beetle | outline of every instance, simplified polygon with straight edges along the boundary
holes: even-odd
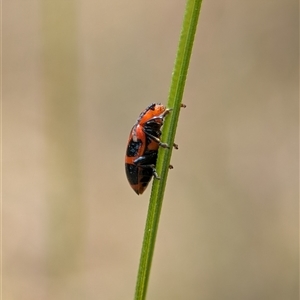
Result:
[[[161,142],[160,138],[161,134],[161,128],[163,125],[165,117],[167,116],[172,109],[167,108],[163,105],[159,103],[152,103],[140,114],[136,122],[131,129],[128,141],[125,158],[125,169],[128,181],[132,188],[138,195],[143,193],[151,180],[152,176],[157,179],[160,179],[155,169],[159,146],[165,148],[171,148],[165,143]],[[178,149],[178,147],[175,143],[173,148]],[[185,105],[181,106],[185,108]]]

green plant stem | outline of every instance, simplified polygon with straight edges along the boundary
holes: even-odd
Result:
[[[167,106],[173,109],[171,113],[167,118],[163,128],[162,140],[173,146],[178,121],[182,98],[187,75],[192,48],[200,11],[202,0],[187,0],[184,18],[180,38],[171,84]],[[148,282],[157,232],[162,204],[166,183],[172,151],[172,146],[170,150],[161,149],[159,151],[156,169],[162,180],[154,180],[151,194],[141,254],[135,294],[135,300],[144,300],[146,296]]]

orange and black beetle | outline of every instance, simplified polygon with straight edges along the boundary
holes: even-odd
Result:
[[[128,181],[132,188],[138,195],[143,193],[151,180],[152,176],[159,180],[159,177],[155,169],[158,151],[159,146],[166,148],[170,148],[167,144],[160,141],[161,131],[165,118],[171,110],[159,103],[153,103],[142,112],[134,125],[130,133],[125,158],[125,169]],[[176,143],[173,147],[177,148]]]

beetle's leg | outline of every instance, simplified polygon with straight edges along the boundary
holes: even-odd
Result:
[[[170,146],[166,143],[161,142],[161,140],[155,136],[148,132],[145,132],[149,137],[150,138],[158,143],[162,148],[166,148],[170,149]],[[174,143],[173,144],[174,149],[178,150],[176,149],[178,149],[178,145]]]
[[[162,116],[163,118],[173,110],[173,108],[168,108],[163,112]]]
[[[160,178],[155,168],[155,165],[153,164],[137,164],[139,168],[151,169],[152,171],[152,173],[155,179],[160,180]]]
[[[137,159],[132,162],[137,166],[141,168],[148,168],[152,169],[153,176],[157,179],[159,180],[160,178],[157,173],[155,168],[155,164],[157,157],[157,152],[152,152],[154,153],[149,153],[146,155],[138,157]]]
[[[160,146],[163,148],[170,148],[168,144],[166,143],[161,142],[161,140],[157,137],[156,137],[147,131],[144,130],[145,134],[151,139],[157,142],[159,145]]]
[[[144,168],[148,169],[146,168],[152,169],[152,172],[155,179],[159,180],[161,179],[158,174],[155,168],[155,165],[153,164],[146,165],[142,164],[137,166],[140,168]]]
[[[134,165],[135,165],[141,168],[151,168],[155,179],[160,180],[160,178],[157,172],[156,173],[155,164],[154,165],[153,162],[154,160],[156,163],[157,155],[157,154],[158,153],[155,152],[142,156],[133,161]],[[169,169],[173,169],[173,165],[169,165]]]
[[[170,146],[166,143],[161,142],[161,140],[157,137],[156,137],[148,132],[145,132],[147,136],[158,143],[160,147],[161,146],[163,148],[168,148],[169,150]],[[173,147],[176,149],[178,149],[178,145],[175,143],[174,142]]]
[[[158,175],[157,173],[154,165],[142,165],[139,167],[148,167],[152,169],[153,175],[155,179],[159,180],[161,179]],[[173,166],[171,165],[169,165],[169,169],[173,169]]]
[[[152,168],[151,166],[153,173],[153,175],[155,179],[160,180],[160,178],[157,173],[155,168],[152,164]]]
[[[162,141],[158,138],[147,132],[146,133],[152,140],[156,141],[159,145],[160,146],[163,148],[167,148],[170,149],[170,146],[166,143],[160,142]],[[178,145],[175,143],[173,143],[174,150],[175,149],[177,150],[178,149]]]

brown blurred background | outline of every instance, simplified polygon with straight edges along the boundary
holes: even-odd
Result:
[[[139,198],[131,189],[124,174],[124,154],[129,132],[139,113],[151,102],[166,103],[184,9],[185,1],[110,1],[12,0],[3,2],[3,113],[3,300],[78,299],[133,299],[150,188]],[[173,152],[172,163],[175,168],[169,174],[148,290],[148,299],[178,300],[261,299],[298,299],[298,162],[299,31],[298,0],[263,0],[245,1],[230,0],[226,1],[203,1],[183,102],[188,106],[181,113],[176,139],[181,149]]]

